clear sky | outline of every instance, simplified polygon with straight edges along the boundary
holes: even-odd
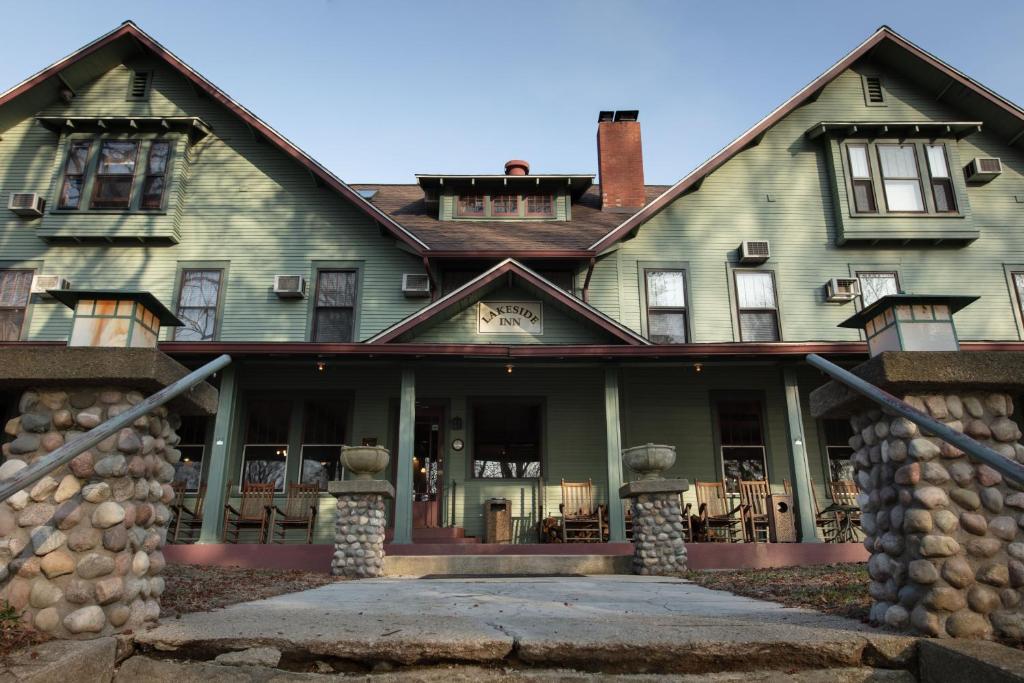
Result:
[[[348,182],[411,182],[414,172],[500,172],[507,158],[526,158],[535,172],[596,172],[595,136],[597,113],[603,109],[640,109],[647,183],[673,183],[885,24],[1011,100],[1024,104],[1024,3],[987,0],[858,2],[605,0],[493,1],[483,0],[232,2],[177,0],[173,2],[8,2],[0,26],[0,92],[129,18]]]

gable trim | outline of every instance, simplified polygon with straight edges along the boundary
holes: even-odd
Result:
[[[514,259],[509,258],[504,260],[467,283],[417,312],[366,340],[365,344],[388,343],[450,310],[457,304],[489,284],[508,274],[514,274],[617,339],[629,345],[640,346],[650,345],[649,341],[563,290]]]
[[[227,108],[288,156],[306,168],[327,185],[344,197],[394,236],[420,254],[430,250],[429,246],[373,204],[365,199],[309,155],[245,107],[233,99],[194,69],[188,65],[131,21],[126,21],[119,27],[100,37],[8,90],[0,94],[0,107],[50,78],[59,77],[64,68],[95,52],[118,39],[128,35],[155,54],[215,101]]]

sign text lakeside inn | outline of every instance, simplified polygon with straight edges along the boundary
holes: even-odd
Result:
[[[535,542],[539,521],[559,510],[561,481],[592,481],[608,513],[611,540],[623,540],[620,448],[649,442],[675,444],[680,455],[670,474],[696,481],[765,479],[779,492],[788,484],[796,494],[804,539],[815,536],[814,507],[828,505],[831,482],[850,478],[847,423],[810,419],[806,397],[823,379],[801,361],[808,351],[851,362],[867,355],[862,334],[836,325],[880,296],[900,292],[979,295],[982,299],[956,316],[962,349],[1021,350],[1024,279],[1024,111],[887,28],[882,28],[734,142],[671,187],[644,184],[638,112],[600,112],[597,173],[539,173],[518,159],[490,174],[420,174],[408,185],[347,185],[129,21],[0,96],[0,195],[11,204],[0,216],[0,334],[4,343],[46,346],[67,341],[73,313],[46,289],[150,291],[187,325],[161,332],[161,349],[191,366],[226,350],[237,360],[219,376],[218,415],[183,423],[179,476],[217,512],[245,481],[325,483],[338,475],[341,444],[382,444],[395,453],[389,476],[399,491],[391,514],[395,541],[408,541],[432,526],[453,526],[479,537],[485,499],[509,499],[517,542]],[[315,541],[332,539],[333,500],[324,492]],[[220,514],[204,519],[203,540],[220,539]]]

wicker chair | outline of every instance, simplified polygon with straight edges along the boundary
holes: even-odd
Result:
[[[558,506],[562,516],[562,541],[566,543],[575,542],[584,542],[601,543],[605,537],[605,528],[603,506],[595,504],[592,481],[580,482],[568,482],[561,480],[562,503]]]
[[[761,542],[762,538],[767,541],[769,537],[769,530],[767,498],[771,493],[770,483],[764,480],[740,480],[739,484],[742,512],[744,519],[743,529],[746,540],[750,542]]]
[[[194,500],[194,506],[190,509],[186,502],[186,486],[184,482],[176,482],[172,485],[175,495],[171,508],[174,516],[173,526],[172,543],[194,543],[197,539],[197,535],[202,526],[206,487],[205,483],[200,486]],[[185,534],[185,538],[180,537],[183,530]]]
[[[730,509],[724,482],[720,481],[712,482],[695,481],[695,491],[698,503],[698,514],[707,542],[737,542],[742,540],[742,504]]]
[[[241,485],[240,495],[241,499],[237,510],[229,504],[224,505],[224,526],[222,534],[222,543],[238,543],[240,534],[243,530],[258,530],[258,543],[264,543],[268,534],[270,510],[274,504],[275,483],[245,483]],[[228,489],[230,493],[231,485],[229,481]],[[229,541],[228,535],[233,536]]]
[[[289,484],[285,504],[283,510],[275,505],[271,509],[272,515],[273,543],[285,543],[287,530],[291,528],[305,528],[306,534],[305,544],[310,544],[312,540],[312,534],[320,499],[320,491],[319,484]]]

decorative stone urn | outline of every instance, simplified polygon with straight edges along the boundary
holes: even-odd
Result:
[[[676,450],[674,446],[648,443],[643,445],[622,450],[622,458],[625,465],[632,471],[640,475],[641,480],[662,479],[661,473],[672,467],[676,459]]]
[[[342,446],[341,461],[345,468],[354,475],[354,480],[372,480],[376,474],[384,470],[390,462],[390,451],[382,446]]]

